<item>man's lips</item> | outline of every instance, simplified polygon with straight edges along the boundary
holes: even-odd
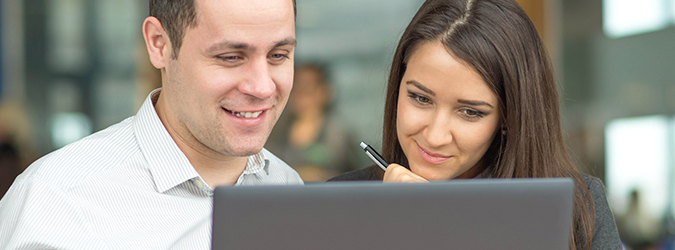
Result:
[[[266,109],[255,111],[237,111],[229,110],[224,108],[222,109],[234,116],[242,118],[256,118],[259,116],[268,109]]]

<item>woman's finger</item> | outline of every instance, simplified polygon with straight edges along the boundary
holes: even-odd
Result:
[[[384,175],[383,182],[401,182],[412,183],[427,182],[429,181],[420,176],[412,172],[408,169],[398,164],[393,163],[388,166],[386,171]]]

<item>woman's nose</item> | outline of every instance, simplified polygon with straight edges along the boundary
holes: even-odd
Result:
[[[451,120],[449,116],[445,115],[435,115],[428,125],[425,131],[424,135],[429,147],[440,147],[449,144],[453,141],[453,135],[452,131]]]

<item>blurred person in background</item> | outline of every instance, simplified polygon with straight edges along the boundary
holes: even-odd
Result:
[[[286,104],[293,84],[295,37],[295,0],[149,0],[150,15],[143,23],[142,30],[151,64],[161,70],[162,88],[150,92],[136,115],[53,152],[37,160],[20,175],[0,202],[0,249],[210,249],[213,189],[220,185],[303,184],[295,170],[262,147]]]
[[[628,208],[625,214],[618,216],[617,224],[622,240],[633,250],[656,249],[657,241],[659,240],[661,228],[656,219],[651,217],[643,208],[644,204],[642,204],[640,197],[640,193],[638,189],[633,189],[630,194]]]
[[[4,195],[11,185],[16,177],[20,172],[20,164],[18,152],[14,143],[10,140],[2,138],[4,139],[0,139],[0,198]]]
[[[557,85],[551,63],[539,34],[524,10],[514,0],[426,0],[402,35],[393,59],[386,95],[383,135],[383,157],[391,163],[384,172],[377,165],[335,177],[331,181],[377,180],[388,182],[423,182],[459,179],[490,178],[543,178],[566,177],[575,181],[574,205],[570,239],[570,249],[622,249],[615,222],[606,198],[604,185],[598,178],[579,173],[569,156],[563,138]]]
[[[9,188],[17,176],[33,161],[37,158],[34,143],[31,132],[31,124],[23,105],[16,102],[9,101],[5,101],[0,104],[0,197],[2,197]]]
[[[358,146],[352,138],[349,130],[339,117],[331,111],[331,104],[334,99],[335,93],[331,87],[325,68],[315,63],[300,66],[296,69],[293,88],[289,102],[289,107],[274,130],[265,147],[270,150],[286,162],[298,172],[304,181],[324,181],[337,175],[356,169],[358,153]]]

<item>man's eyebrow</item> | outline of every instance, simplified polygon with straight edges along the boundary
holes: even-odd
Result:
[[[424,86],[420,83],[416,81],[414,81],[410,80],[412,81],[407,81],[406,84],[413,85],[422,91],[427,93],[432,96],[434,96],[436,95],[435,92]]]
[[[255,50],[256,48],[257,47],[244,43],[233,42],[227,41],[226,41],[215,44],[209,48],[207,50],[208,53],[214,53],[220,50],[225,49],[249,50]],[[287,45],[291,45],[295,46],[297,41],[293,38],[288,38],[275,43],[274,48]]]
[[[245,43],[239,43],[227,41],[225,41],[215,44],[207,49],[208,54],[209,53],[214,53],[220,50],[227,49],[251,50],[253,50],[256,48]]]
[[[483,101],[473,100],[469,100],[459,99],[458,102],[459,103],[465,104],[473,106],[487,106],[491,108],[495,108],[493,106],[488,103]]]
[[[282,40],[276,43],[274,47],[279,47],[287,45],[290,45],[295,46],[297,43],[296,39],[292,38],[288,38],[283,40]]]

